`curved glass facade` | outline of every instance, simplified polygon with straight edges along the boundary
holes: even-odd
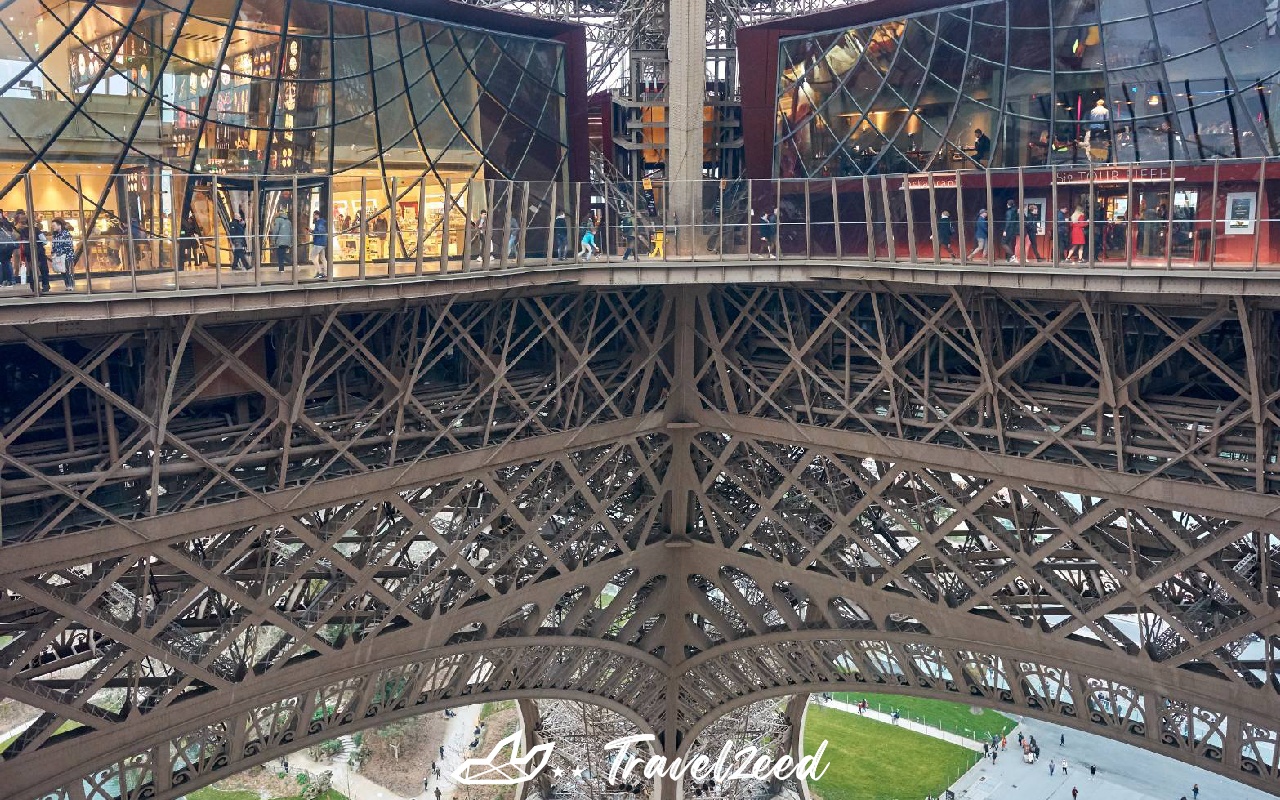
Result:
[[[283,208],[308,221],[312,212],[327,214],[337,235],[354,224],[385,232],[389,215],[403,215],[401,230],[432,218],[418,206],[440,209],[445,184],[464,185],[475,177],[549,182],[567,180],[566,45],[560,40],[517,35],[325,0],[120,0],[50,3],[45,0],[11,0],[0,4],[0,207],[10,212],[32,208],[43,225],[54,217],[69,221],[78,240],[87,228],[106,235],[123,227],[148,237],[169,238],[180,225],[208,233],[238,215],[267,222]],[[93,269],[109,269],[125,260],[113,251],[90,255]],[[166,264],[164,252],[139,257],[157,267]],[[27,197],[21,176],[32,175],[33,197]],[[475,197],[454,197],[455,205],[467,206]]]
[[[1009,166],[1276,157],[1280,86],[1280,38],[1277,34],[1278,0],[1000,0],[972,5],[946,7],[913,16],[822,33],[782,38],[778,58],[774,168],[777,177],[817,177]]]

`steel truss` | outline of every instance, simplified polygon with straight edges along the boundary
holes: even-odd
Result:
[[[655,736],[664,755],[684,754],[725,715],[766,699],[861,685],[1006,709],[1125,740],[1275,792],[1280,784],[1278,568],[1275,312],[1243,298],[1203,305],[1118,296],[1020,293],[856,284],[823,289],[749,285],[613,291],[568,290],[379,307],[335,307],[279,319],[174,318],[70,338],[28,330],[2,354],[27,376],[0,426],[4,547],[0,568],[0,694],[37,708],[42,716],[5,750],[0,779],[20,796],[80,800],[95,787],[120,796],[168,798],[320,740],[414,714],[483,700],[556,698],[597,704]]]

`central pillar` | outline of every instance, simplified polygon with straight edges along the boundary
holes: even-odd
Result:
[[[668,130],[666,228],[668,232],[666,248],[674,254],[687,255],[695,253],[697,224],[701,219],[701,193],[703,138],[703,110],[706,100],[705,61],[706,39],[706,0],[668,0],[667,126]]]

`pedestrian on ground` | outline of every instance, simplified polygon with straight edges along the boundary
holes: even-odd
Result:
[[[998,751],[992,750],[990,753],[993,765],[996,763],[998,755]]]
[[[286,209],[282,207],[277,210],[277,215],[271,226],[268,236],[275,253],[279,273],[283,271],[288,260],[293,238],[293,226]]]
[[[1065,746],[1065,733],[1061,734],[1060,735],[1060,746]]]
[[[989,755],[990,751],[990,747],[988,743],[984,742],[983,741],[984,756]]]
[[[1001,736],[1000,748],[1002,751],[1007,750],[1007,736]]]
[[[1021,746],[1024,742],[1024,735],[1021,731],[1018,734],[1018,742]]]
[[[317,210],[313,214],[311,230],[310,261],[317,271],[316,278],[325,278],[328,265],[328,224],[321,212]]]
[[[0,288],[15,285],[16,271],[12,265],[13,257],[19,247],[12,222],[3,211],[0,211]]]
[[[1200,791],[1198,783],[1193,784],[1193,800],[1198,800],[1199,791]]]
[[[434,791],[435,800],[441,800],[441,791],[439,787],[436,787]]]
[[[1070,249],[1065,260],[1066,262],[1085,263],[1084,249],[1087,244],[1087,233],[1088,221],[1083,209],[1077,207],[1070,219],[1069,226],[1069,237]]]
[[[1065,758],[1061,763],[1061,767],[1064,778],[1068,773],[1068,762]]]
[[[507,247],[507,255],[508,259],[515,259],[517,255],[520,231],[520,224],[519,220],[516,216],[512,216],[509,221],[510,225]]]
[[[892,721],[895,725],[899,722],[900,715],[899,711],[895,709],[892,715]]]
[[[441,759],[443,759],[445,754],[445,749],[443,745],[442,744],[439,748],[439,755]]]
[[[1073,787],[1072,792],[1072,794],[1073,800],[1078,800],[1078,796],[1079,792],[1077,787]]]
[[[1050,776],[1053,776],[1055,771],[1055,763],[1053,759],[1049,763],[1049,768],[1048,766]]]
[[[290,770],[289,764],[286,757],[282,761],[282,766],[284,774],[289,774]]]
[[[1097,769],[1096,765],[1090,765],[1090,779],[1093,780],[1096,775]]]
[[[429,790],[430,775],[423,778],[424,792]]]

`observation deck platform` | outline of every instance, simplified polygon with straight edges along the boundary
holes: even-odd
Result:
[[[851,282],[883,282],[938,287],[980,287],[1042,292],[1102,292],[1166,297],[1170,303],[1195,302],[1206,296],[1241,296],[1280,303],[1280,265],[1260,264],[1257,269],[1108,263],[1068,264],[1050,262],[910,261],[869,260],[865,258],[789,257],[779,259],[728,255],[721,257],[579,261],[531,259],[485,269],[478,259],[465,266],[455,258],[447,271],[406,269],[360,276],[358,266],[340,264],[323,278],[310,265],[281,273],[272,268],[253,273],[206,269],[93,279],[92,293],[83,277],[69,290],[56,280],[52,291],[35,297],[27,286],[0,287],[0,338],[14,334],[7,326],[111,321],[188,314],[233,314],[317,307],[334,304],[378,304],[445,296],[474,296],[555,285],[604,287],[724,284],[846,285]]]

